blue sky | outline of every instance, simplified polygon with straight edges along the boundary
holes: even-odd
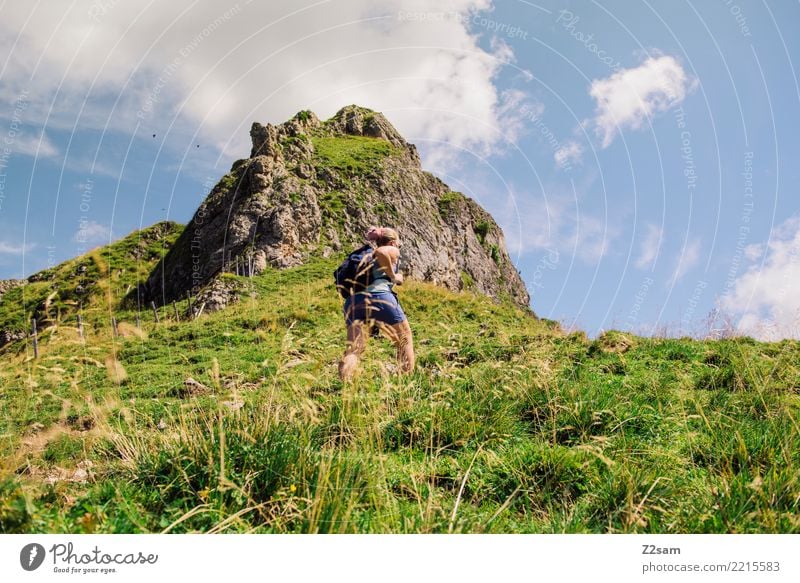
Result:
[[[510,251],[530,289],[535,312],[593,334],[612,327],[648,334],[720,334],[733,330],[767,339],[800,336],[800,198],[798,191],[800,91],[798,87],[800,3],[751,1],[669,2],[546,2],[470,0],[415,1],[220,2],[124,3],[113,0],[5,4],[0,10],[0,155],[0,278],[22,277],[165,218],[187,222],[208,190],[235,159],[247,156],[251,121],[279,123],[306,107],[327,118],[345,104],[356,103],[382,111],[421,151],[424,166],[481,203],[502,223]]]

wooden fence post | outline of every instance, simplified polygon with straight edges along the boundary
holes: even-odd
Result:
[[[176,320],[177,321],[179,322],[180,320],[179,314],[176,302],[173,299],[172,305],[173,303],[174,312]]]
[[[113,338],[117,338],[119,335],[118,331],[118,327],[116,318],[112,316],[111,318],[112,328],[112,334]]]
[[[154,317],[154,319],[155,323],[159,323],[159,319],[156,306],[154,301],[151,301],[151,305]]]
[[[139,312],[137,310],[136,314],[135,319],[137,329],[141,329],[141,325]]]

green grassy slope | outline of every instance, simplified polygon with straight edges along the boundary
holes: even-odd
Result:
[[[183,228],[178,223],[164,221],[134,233],[120,240],[38,273],[31,277],[26,285],[15,288],[0,297],[0,330],[18,331],[30,329],[31,319],[35,317],[40,327],[45,327],[62,320],[72,317],[83,308],[90,310],[102,307],[109,309],[149,274],[153,267],[177,238]]]
[[[399,378],[392,370],[393,352],[387,340],[372,340],[355,386],[341,386],[335,368],[345,340],[339,300],[329,280],[335,261],[323,259],[306,266],[239,280],[249,290],[237,305],[190,322],[176,322],[171,307],[161,309],[160,325],[143,311],[141,331],[133,325],[135,313],[114,303],[122,288],[85,307],[86,335],[82,341],[68,316],[43,333],[38,361],[24,340],[0,349],[0,532],[800,532],[800,429],[798,425],[800,345],[796,342],[761,344],[745,338],[715,342],[639,338],[612,332],[593,342],[581,334],[564,335],[552,324],[472,294],[455,294],[427,284],[410,282],[399,291],[415,335],[419,367],[413,375]],[[111,336],[109,313],[121,321],[119,338]]]

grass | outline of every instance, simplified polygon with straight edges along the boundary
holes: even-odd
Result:
[[[176,240],[182,227],[173,222],[162,222],[140,231],[112,244],[89,252],[81,256],[36,274],[31,281],[4,294],[0,300],[0,330],[25,331],[30,330],[30,319],[35,317],[41,328],[71,317],[83,307],[107,305],[111,298],[119,298],[124,296],[149,274],[150,270]]]
[[[347,177],[372,175],[384,160],[397,152],[397,148],[385,140],[361,136],[344,135],[335,137],[321,136],[311,137],[315,153],[315,163],[320,167],[337,171]]]
[[[239,179],[234,173],[227,173],[220,179],[219,183],[223,189],[228,190],[234,187],[237,183]]]
[[[767,344],[742,338],[713,341],[643,338],[612,331],[591,342],[582,334],[564,334],[551,322],[534,319],[511,305],[410,280],[399,292],[415,336],[419,367],[411,376],[398,377],[387,366],[395,357],[388,341],[372,339],[355,385],[341,386],[335,369],[345,342],[339,299],[329,279],[337,261],[333,258],[240,281],[246,291],[238,304],[193,321],[175,322],[170,307],[162,309],[160,325],[144,317],[141,331],[112,336],[108,323],[109,305],[121,323],[131,326],[136,314],[116,301],[125,290],[113,281],[114,259],[96,286],[110,291],[84,308],[85,339],[79,338],[69,315],[56,320],[40,335],[40,358],[34,361],[24,339],[0,350],[0,532],[420,532],[554,533],[569,532],[800,532],[800,427],[800,343],[789,341]],[[186,391],[189,376],[206,389]]]
[[[344,192],[336,190],[321,193],[318,200],[321,210],[329,220],[341,220],[341,216],[345,209],[347,204],[347,196]]]
[[[454,191],[448,191],[440,197],[437,202],[438,209],[441,216],[446,219],[452,213],[455,208],[464,203],[466,199],[462,193]]]
[[[470,290],[474,289],[475,283],[473,277],[467,272],[462,270],[460,274],[460,278],[462,286],[461,289],[466,290]]]

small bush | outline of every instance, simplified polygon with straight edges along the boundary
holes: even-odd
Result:
[[[7,534],[29,532],[29,526],[31,518],[29,505],[19,483],[14,478],[7,478],[0,481],[0,533]]]
[[[490,229],[490,225],[488,221],[483,220],[478,222],[473,225],[473,229],[477,237],[481,244],[485,243],[485,239],[488,234]]]
[[[439,197],[437,201],[437,205],[440,215],[444,218],[446,218],[466,199],[462,193],[454,191],[448,191]]]

